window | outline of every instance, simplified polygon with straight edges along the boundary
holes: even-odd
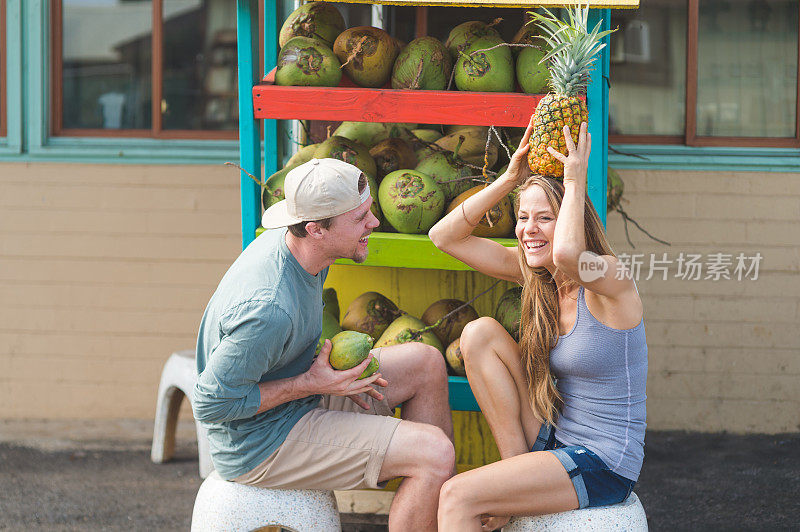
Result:
[[[7,57],[6,48],[6,5],[5,0],[0,0],[0,138],[7,136],[7,103],[6,66]]]
[[[51,13],[52,41],[52,134],[64,136],[103,136],[173,138],[209,138],[232,139],[237,137],[238,119],[236,63],[236,17],[235,0],[53,0]]]
[[[648,0],[636,11],[613,10],[611,26],[620,29],[612,38],[611,61],[610,130],[612,143],[684,144],[695,146],[800,147],[800,132],[798,116],[798,60],[800,4],[797,0],[702,0]]]

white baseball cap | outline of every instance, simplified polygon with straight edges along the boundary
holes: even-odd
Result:
[[[362,171],[355,166],[337,159],[326,158],[324,159],[313,159],[289,171],[286,175],[284,183],[285,199],[269,207],[262,216],[262,226],[266,229],[270,229],[292,225],[306,221],[315,221],[339,215],[358,207],[371,197],[368,183],[363,192],[359,193],[358,184]]]

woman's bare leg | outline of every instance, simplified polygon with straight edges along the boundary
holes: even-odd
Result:
[[[528,398],[527,381],[521,362],[519,346],[502,326],[494,318],[483,317],[468,324],[461,335],[461,347],[470,386],[491,429],[501,455],[503,459],[529,452],[538,435],[542,424],[535,418]]]
[[[438,531],[443,532],[464,532],[481,530],[481,516],[486,514],[494,516],[537,515],[560,512],[578,508],[579,502],[573,485],[564,467],[551,452],[542,451],[526,453],[506,459],[457,475],[446,482],[441,490],[438,513]]]

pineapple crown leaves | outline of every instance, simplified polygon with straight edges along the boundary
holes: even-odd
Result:
[[[579,4],[567,9],[569,21],[562,21],[547,9],[543,9],[544,15],[534,12],[528,13],[533,17],[531,22],[536,22],[544,34],[541,38],[545,40],[551,49],[540,62],[550,61],[550,86],[556,94],[564,96],[575,95],[585,89],[590,79],[589,72],[595,60],[595,55],[607,45],[600,40],[615,30],[600,31],[602,22],[598,22],[591,32],[588,31],[589,2],[583,6]]]

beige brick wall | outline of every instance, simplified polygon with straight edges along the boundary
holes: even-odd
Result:
[[[0,164],[0,392],[0,418],[152,418],[162,364],[171,351],[193,346],[202,311],[221,276],[240,251],[238,172],[221,166],[150,166],[59,164]]]
[[[161,366],[171,351],[193,346],[201,313],[222,274],[240,252],[238,178],[236,172],[221,166],[153,166],[2,163],[0,171],[0,418],[151,418]],[[627,244],[620,215],[609,214],[609,236],[617,253],[665,253],[674,260],[679,253],[762,253],[758,281],[686,281],[669,277],[638,281],[644,302],[650,359],[648,390],[649,427],[656,429],[750,432],[800,431],[800,175],[776,173],[716,173],[621,171],[626,187],[626,210],[650,232],[672,243],[671,248],[651,241],[630,225],[635,251]]]
[[[651,428],[744,432],[800,431],[800,220],[800,175],[783,173],[638,171],[620,171],[625,184],[625,210],[652,234],[673,244],[669,247],[651,241],[630,223],[629,230],[635,249],[627,243],[622,218],[617,212],[609,215],[608,234],[616,253],[643,253],[648,260],[651,252],[675,261],[681,252],[701,254],[705,263],[711,253],[762,255],[758,280],[682,280],[676,277],[677,263],[672,264],[666,282],[659,276],[637,282],[644,302],[649,351],[648,422]],[[646,274],[649,265],[647,259],[641,273]]]

